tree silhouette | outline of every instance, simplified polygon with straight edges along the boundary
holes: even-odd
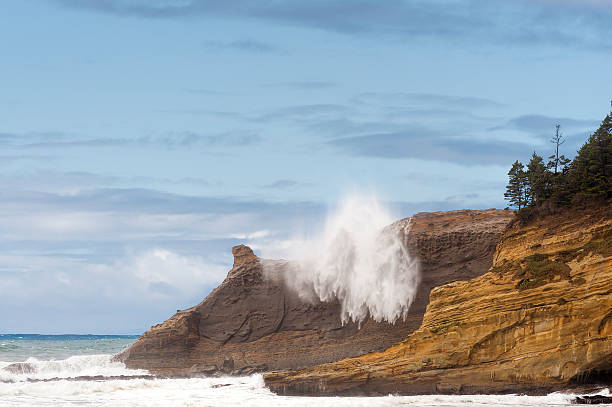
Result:
[[[583,195],[586,198],[612,198],[612,112],[606,116],[599,128],[579,150],[577,155],[569,171],[570,184],[574,193]]]
[[[537,208],[537,212],[527,211],[522,214],[530,217],[529,213],[548,213],[556,208],[573,204],[585,204],[589,201],[605,202],[612,198],[612,110],[602,122],[600,127],[593,133],[579,150],[573,162],[560,153],[559,148],[565,141],[560,130],[560,125],[556,125],[555,135],[551,140],[555,147],[554,154],[549,157],[549,162],[545,165],[541,156],[533,153],[526,170],[523,164],[517,160],[508,173],[509,181],[504,194],[505,199],[509,201],[511,206],[521,209],[528,206]]]
[[[505,198],[509,201],[510,205],[518,208],[519,210],[527,205],[527,175],[524,169],[524,165],[517,160],[512,166],[512,167],[508,173],[509,178],[509,182],[506,188]]]
[[[544,200],[550,196],[550,174],[547,170],[542,157],[537,155],[535,150],[527,167],[528,199],[528,204],[534,206],[536,202]]]
[[[554,175],[558,174],[558,167],[564,167],[571,161],[563,155],[559,155],[559,147],[564,144],[566,140],[565,140],[560,131],[560,124],[556,124],[556,132],[551,141],[555,146],[555,153],[549,157],[549,162],[548,164],[549,168],[554,168]]]

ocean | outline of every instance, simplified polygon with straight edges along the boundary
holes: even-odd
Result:
[[[0,406],[204,406],[279,406],[296,407],[301,406],[333,407],[366,406],[370,407],[421,406],[569,406],[574,395],[557,393],[539,397],[515,395],[427,396],[346,397],[309,398],[305,397],[281,397],[270,392],[265,386],[261,375],[238,377],[171,379],[152,378],[147,371],[127,369],[123,364],[111,361],[112,355],[130,345],[138,336],[96,335],[0,335]],[[34,368],[18,373],[7,372],[4,368],[15,362],[25,362]]]

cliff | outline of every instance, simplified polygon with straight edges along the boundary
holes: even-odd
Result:
[[[608,206],[582,211],[570,211],[522,225],[515,221],[504,233],[496,249],[493,266],[488,273],[467,281],[458,281],[433,289],[421,327],[407,338],[384,351],[294,371],[267,373],[264,381],[272,390],[280,394],[323,395],[466,393],[545,392],[587,383],[612,384],[612,207]]]
[[[339,303],[305,303],[276,279],[266,278],[262,264],[281,274],[288,263],[281,261],[259,260],[247,246],[233,247],[234,264],[226,279],[199,304],[187,310],[179,311],[169,319],[145,332],[132,346],[115,357],[131,368],[146,369],[156,374],[166,375],[225,374],[245,374],[254,372],[297,368],[335,361],[373,351],[380,351],[405,338],[420,326],[427,305],[431,288],[454,281],[469,279],[485,273],[491,265],[496,244],[501,233],[513,217],[508,211],[486,210],[482,211],[461,211],[419,214],[390,225],[400,232],[409,251],[420,258],[422,279],[415,299],[405,320],[390,324],[366,319],[360,330],[355,323],[341,324]]]

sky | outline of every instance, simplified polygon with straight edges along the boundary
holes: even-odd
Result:
[[[533,150],[545,156],[552,153],[551,137],[558,123],[566,140],[561,152],[571,157],[609,112],[612,93],[612,0],[232,0],[22,0],[0,3],[0,333],[140,333],[179,310],[196,304],[224,279],[232,263],[231,246],[250,243],[259,252],[319,227],[326,214],[344,195],[360,191],[374,192],[400,219],[421,211],[506,207],[503,197],[508,169],[515,160],[527,161]]]

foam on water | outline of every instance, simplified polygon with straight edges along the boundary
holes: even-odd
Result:
[[[252,406],[257,407],[272,406],[305,407],[315,405],[322,407],[346,407],[363,406],[384,407],[407,406],[471,406],[475,407],[494,406],[561,406],[570,405],[573,394],[554,394],[539,397],[507,395],[497,396],[491,395],[445,396],[438,395],[422,396],[350,397],[343,398],[333,397],[283,397],[274,395],[265,386],[261,375],[243,377],[172,379],[161,379],[147,380],[143,379],[119,380],[0,383],[0,398],[3,406],[45,405],[62,406],[84,405],[127,406],[135,407],[144,406]]]
[[[24,363],[28,368],[25,373],[13,373],[3,369],[11,364],[8,362],[0,362],[0,381],[5,382],[15,382],[33,380],[44,380],[60,378],[73,378],[83,376],[130,376],[145,375],[149,373],[144,370],[135,370],[127,369],[123,363],[111,361],[111,355],[80,355],[70,357],[64,360],[39,360],[35,358],[28,358]],[[30,367],[33,372],[28,372]]]
[[[542,397],[504,395],[444,396],[415,396],[407,397],[391,396],[370,398],[304,397],[281,397],[270,392],[265,386],[262,375],[239,377],[165,379],[161,378],[143,378],[147,371],[127,369],[122,363],[112,361],[112,354],[74,355],[61,360],[45,360],[41,358],[27,358],[20,361],[31,364],[36,372],[23,374],[15,374],[1,370],[15,361],[11,356],[8,361],[0,359],[0,407],[29,406],[123,406],[130,407],[153,406],[241,406],[266,407],[270,406],[305,407],[315,405],[319,407],[346,407],[447,406],[455,407],[462,406],[482,407],[487,406],[569,406],[574,395],[566,394],[553,394]],[[81,353],[85,344],[72,341],[59,342],[55,336],[38,343],[41,349],[47,349],[47,354],[55,355],[54,347],[71,348]],[[109,345],[92,338],[87,348],[105,348]]]
[[[146,371],[128,369],[121,363],[112,361],[112,355],[102,355],[79,355],[56,361],[31,358],[25,361],[35,367],[36,373],[15,374],[1,371],[12,362],[0,361],[0,405],[4,407],[27,406],[125,406],[130,407],[153,406],[242,406],[265,407],[269,406],[304,407],[315,405],[322,407],[347,407],[360,406],[385,407],[408,406],[422,407],[427,406],[471,406],[475,407],[494,406],[569,406],[574,395],[566,394],[553,394],[541,397],[506,395],[501,396],[489,395],[451,396],[433,395],[429,396],[343,397],[283,397],[275,395],[265,387],[262,374],[241,377],[201,378],[142,378]],[[51,378],[54,381],[40,381]]]

